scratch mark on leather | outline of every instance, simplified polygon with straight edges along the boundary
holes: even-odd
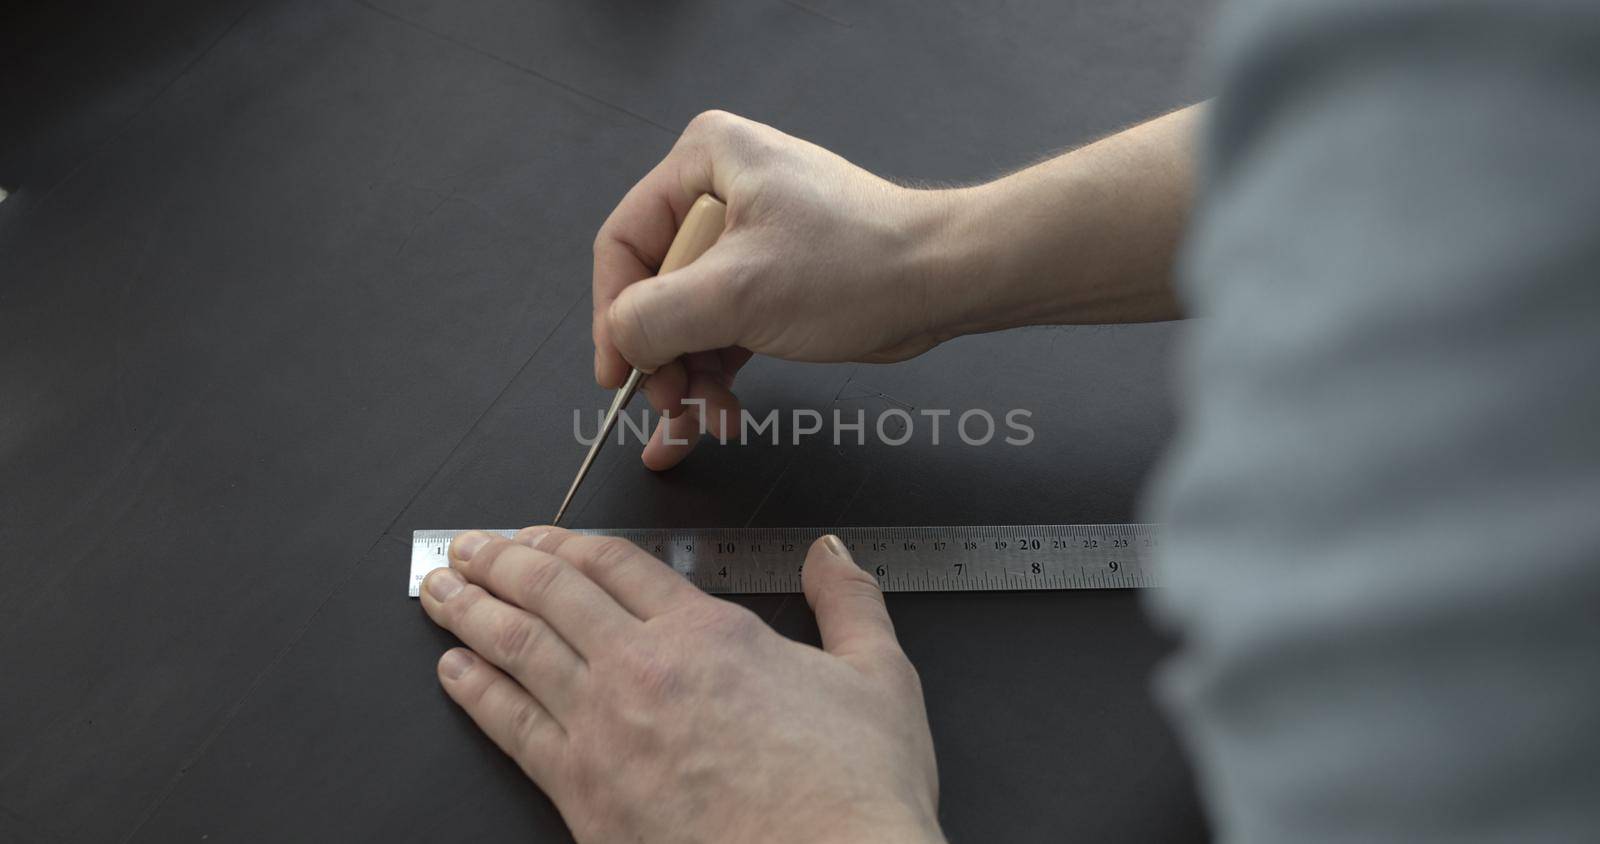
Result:
[[[258,4],[250,3],[231,21],[198,53],[141,105],[97,146],[87,154],[65,175],[49,186],[33,204],[40,207],[63,185],[67,184],[82,170],[104,152],[114,146],[138,120],[160,101],[176,84],[182,80],[225,39]]]
[[[223,712],[220,718],[162,787],[130,830],[121,840],[125,844],[136,836],[170,797],[189,770],[201,762],[258,690],[297,647],[334,600],[355,577],[362,564],[372,557],[372,552],[388,538],[416,501],[432,484],[537,357],[549,340],[556,335],[578,303],[588,297],[579,294],[503,387],[474,420],[437,466],[399,509],[393,520],[378,534],[365,553],[345,568],[338,580],[265,666],[252,678],[243,691]]]
[[[605,488],[624,461],[619,459],[612,459],[604,473],[593,486],[589,488],[588,494],[576,511],[572,512],[572,518],[576,519],[584,513],[597,496],[600,491]]]
[[[798,456],[798,450],[789,457],[780,472],[744,523],[742,527],[750,527],[759,514],[763,509],[794,463]]]
[[[857,368],[852,368],[847,378],[836,393],[832,400],[833,404],[839,401],[845,390],[853,380],[857,371]]]
[[[398,257],[403,251],[417,231],[443,207],[454,195],[447,195],[442,198],[426,213],[412,225],[403,238],[395,251],[394,256]]]
[[[812,8],[795,0],[780,0],[785,4],[805,13],[809,14],[844,28],[853,28],[853,24],[839,18],[817,9]]]
[[[668,133],[676,139],[680,132],[670,128],[644,115],[609,101],[558,78],[432,28],[377,5],[369,0],[354,0],[357,4],[371,11],[461,48],[497,62],[505,66],[538,79]]]
[[[765,620],[769,627],[775,626],[775,622],[792,599],[792,595],[786,593],[771,614]]]
[[[857,499],[869,480],[873,474],[872,468],[868,467],[856,488],[839,512],[833,521],[836,524],[842,521],[845,515]]]
[[[861,392],[846,396],[836,397],[835,402],[863,398],[877,398],[891,405],[910,411],[916,411],[917,407],[911,403],[886,393],[868,388],[861,388]]]

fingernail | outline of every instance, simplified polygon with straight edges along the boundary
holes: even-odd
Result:
[[[830,534],[824,536],[824,542],[830,552],[834,555],[841,558],[849,559],[850,556],[842,542],[837,536]]]
[[[439,664],[439,672],[445,678],[451,680],[459,679],[474,663],[474,657],[467,651],[460,649],[454,649],[445,653]]]
[[[455,556],[463,561],[470,560],[476,551],[489,541],[489,535],[479,532],[470,532],[458,536],[453,543],[453,551]]]
[[[465,582],[461,576],[451,568],[441,568],[434,571],[426,578],[425,585],[430,596],[439,601],[446,601],[458,593],[464,588]]]

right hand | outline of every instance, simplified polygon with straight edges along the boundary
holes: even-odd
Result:
[[[712,111],[696,116],[666,157],[626,195],[601,228],[594,244],[593,315],[596,378],[601,386],[614,389],[626,379],[630,365],[651,373],[643,388],[651,404],[666,415],[642,456],[647,466],[660,470],[682,461],[702,432],[698,404],[683,405],[684,398],[705,401],[705,429],[721,437],[722,420],[735,432],[740,408],[730,388],[735,374],[754,352],[791,360],[889,362],[913,357],[947,338],[938,287],[947,271],[937,251],[949,201],[945,191],[917,190],[894,185],[817,146],[728,113]],[[686,212],[698,196],[708,192],[727,204],[727,228],[718,242],[691,265],[653,278]],[[667,433],[688,445],[667,444]]]

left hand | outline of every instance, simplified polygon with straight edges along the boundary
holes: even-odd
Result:
[[[787,640],[742,607],[704,594],[672,569],[625,541],[536,526],[511,541],[481,533],[462,534],[451,544],[450,568],[435,570],[424,582],[420,600],[428,615],[467,644],[442,656],[437,671],[446,692],[552,798],[578,842],[718,841],[942,841],[936,822],[937,782],[932,744],[917,676],[896,640],[881,593],[834,536],[816,541],[803,568],[804,593],[817,616],[823,649]]]

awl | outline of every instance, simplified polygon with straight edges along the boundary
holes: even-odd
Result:
[[[656,275],[663,275],[691,263],[711,247],[722,233],[726,220],[726,206],[713,196],[704,193],[693,203],[660,265]],[[634,367],[629,376],[617,391],[605,416],[598,434],[588,451],[552,523],[558,525],[592,466],[599,452],[616,425],[618,417],[625,410],[646,374]]]

